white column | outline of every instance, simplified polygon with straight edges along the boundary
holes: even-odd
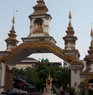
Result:
[[[70,75],[71,79],[71,87],[75,87],[76,92],[78,92],[80,89],[78,87],[80,83],[80,70],[81,66],[77,65],[71,65],[71,77]]]
[[[0,80],[0,94],[3,90],[4,92],[4,88],[5,76],[5,64],[1,63],[2,69],[1,68]]]

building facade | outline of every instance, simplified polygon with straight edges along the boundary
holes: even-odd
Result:
[[[12,87],[13,75],[13,67],[18,63],[29,56],[30,55],[34,53],[52,53],[56,55],[62,59],[68,64],[71,64],[69,65],[70,71],[70,87],[75,87],[76,91],[80,91],[81,87],[82,88],[86,89],[86,95],[93,95],[89,93],[91,92],[89,91],[93,91],[92,89],[93,85],[93,31],[91,28],[91,44],[88,51],[89,54],[86,56],[85,57],[83,61],[82,61],[79,59],[80,55],[79,50],[75,48],[76,44],[77,38],[75,35],[75,32],[71,22],[72,16],[71,11],[69,11],[69,21],[68,26],[66,32],[66,36],[63,37],[64,43],[64,49],[62,49],[56,45],[56,40],[51,36],[50,35],[50,22],[52,18],[50,14],[47,13],[48,9],[46,5],[45,4],[44,0],[38,0],[36,5],[33,7],[34,11],[30,16],[29,14],[30,24],[30,32],[28,36],[21,39],[23,40],[22,44],[18,45],[17,46],[18,41],[16,38],[17,35],[16,34],[14,26],[15,22],[15,20],[14,15],[12,21],[13,25],[12,26],[9,34],[8,35],[9,37],[5,40],[7,46],[5,51],[0,51],[0,92],[11,89]]]

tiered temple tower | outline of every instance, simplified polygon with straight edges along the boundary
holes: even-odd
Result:
[[[30,32],[28,36],[29,37],[23,38],[22,37],[23,42],[32,41],[40,41],[43,40],[41,41],[47,40],[55,44],[56,42],[52,36],[51,37],[49,33],[50,27],[50,22],[52,18],[50,14],[46,13],[48,12],[48,8],[46,6],[44,1],[42,0],[38,0],[37,3],[38,4],[33,7],[34,11],[29,17],[30,21]]]
[[[79,52],[75,47],[77,38],[78,37],[74,36],[75,31],[74,33],[74,30],[72,26],[72,21],[71,23],[72,15],[70,10],[69,12],[69,21],[68,26],[66,32],[67,33],[65,37],[63,37],[63,39],[65,43],[64,54],[67,55],[74,57],[77,61],[78,60],[80,56]]]
[[[52,18],[50,14],[47,14],[48,8],[46,6],[44,1],[42,0],[38,0],[37,3],[38,4],[33,7],[34,11],[29,17],[30,19],[31,25],[30,23],[30,28],[31,28],[29,36],[33,37],[40,36],[45,36],[49,35],[49,31],[50,27],[49,24]]]
[[[91,39],[91,43],[88,51],[88,55],[83,59],[86,61],[86,71],[91,72],[93,72],[93,29],[91,29],[91,34],[90,32]]]
[[[13,15],[12,21],[13,25],[12,26],[9,34],[8,35],[9,37],[5,40],[7,44],[7,48],[6,51],[10,51],[17,46],[18,41],[19,42],[16,38],[18,36],[14,33],[16,33],[14,28],[15,20],[14,16]]]
[[[84,88],[85,90],[86,88],[86,95],[92,95],[93,93],[93,30],[91,27],[91,34],[90,32],[91,40],[90,46],[88,51],[88,55],[86,55],[84,59],[86,63],[85,71],[81,72],[81,85],[80,86]]]
[[[68,26],[66,32],[66,36],[64,37],[63,38],[65,45],[64,51],[63,52],[65,53],[63,54],[73,58],[74,59],[78,62],[79,60],[80,55],[78,50],[77,50],[75,46],[76,46],[76,43],[77,37],[73,35],[75,34],[73,27],[72,26],[72,21],[71,23],[72,15],[70,10],[69,13],[69,21]],[[64,61],[64,64],[67,64],[70,69],[70,73],[69,75],[70,79],[69,80],[70,84],[69,82],[70,86],[69,84],[70,87],[75,87],[77,92],[79,89],[79,87],[78,87],[80,83],[80,74],[82,66],[80,64],[76,63],[77,62],[71,63],[69,64],[68,62]]]

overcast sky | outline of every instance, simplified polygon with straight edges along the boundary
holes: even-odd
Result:
[[[78,40],[76,42],[76,47],[79,51],[81,56],[80,59],[82,59],[87,55],[87,51],[89,48],[91,39],[90,35],[91,27],[91,22],[93,22],[93,0],[44,0],[49,10],[48,13],[51,14],[52,18],[50,25],[51,27],[50,31],[50,35],[54,37],[54,38],[57,42],[57,45],[62,48],[64,48],[64,42],[62,38],[63,37],[66,35],[66,32],[65,32],[67,28],[69,20],[68,17],[69,10],[69,6],[71,6],[72,18],[72,24],[75,32],[75,36],[79,37],[78,38]],[[12,21],[11,21],[13,16],[14,10],[17,10],[19,12],[15,12],[15,29],[17,36],[17,40],[21,41],[19,43],[19,44],[22,43],[21,38],[23,37],[27,37],[30,31],[29,27],[30,25],[30,21],[28,17],[29,15],[33,13],[33,11],[34,11],[32,7],[37,4],[36,0],[2,0],[1,2],[0,3],[0,51],[6,50],[6,44],[4,40],[9,37],[8,36],[9,30],[10,30],[12,25]],[[60,61],[62,60],[56,57],[54,59],[54,56],[49,54],[44,54],[46,55],[42,55],[37,58],[38,59],[43,57],[44,58],[48,57],[50,61]],[[35,57],[37,56],[32,56]]]

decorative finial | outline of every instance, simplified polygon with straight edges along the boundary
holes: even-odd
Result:
[[[15,21],[15,12],[18,12],[18,10],[14,10],[13,13],[12,23],[13,23],[11,30],[12,31],[14,31],[14,27]]]
[[[70,21],[72,17],[71,10],[71,6],[69,6],[69,17]]]
[[[72,16],[71,11],[69,11],[69,18],[71,21]]]
[[[72,27],[71,18],[72,20],[71,8],[69,11],[69,27]],[[69,5],[69,7],[70,7],[70,6]]]
[[[91,32],[90,34],[93,38],[93,27],[91,22]]]
[[[13,15],[12,21],[13,25],[15,23],[15,19]]]
[[[14,29],[15,17],[13,15],[12,21],[13,25],[12,26],[11,31],[14,31]]]

